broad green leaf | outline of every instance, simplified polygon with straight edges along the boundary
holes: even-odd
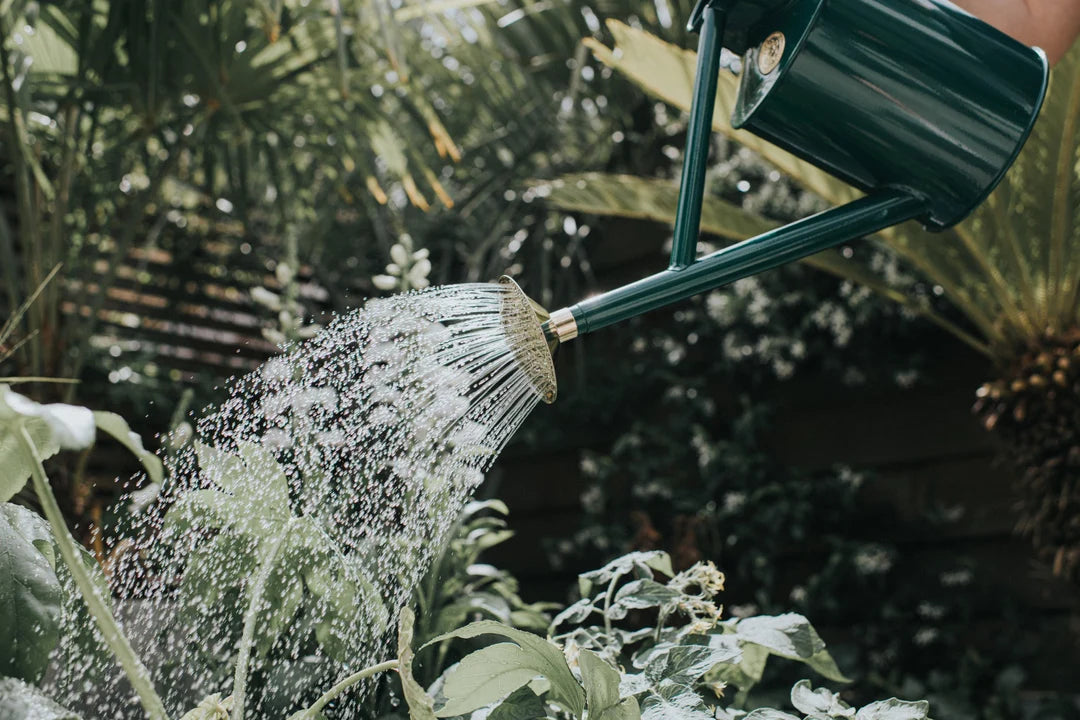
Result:
[[[727,663],[740,656],[740,650],[732,645],[720,645],[716,646],[704,645],[663,643],[634,658],[634,665],[644,669],[645,675],[658,685],[665,680],[692,685],[719,663]]]
[[[518,652],[511,651],[506,643],[500,643],[505,649],[497,653],[503,661],[512,661],[514,673],[506,673],[507,665],[497,668],[503,676],[500,688],[486,685],[484,676],[474,673],[481,661],[485,664],[493,658],[490,652],[471,664],[465,664],[472,655],[466,657],[446,678],[446,693],[454,707],[472,705],[471,710],[457,710],[458,714],[475,710],[509,693],[537,676],[543,676],[550,684],[548,700],[579,716],[584,712],[584,692],[573,676],[560,649],[541,637],[490,621],[480,621],[439,636],[428,642],[424,647],[453,638],[469,639],[485,635],[494,635],[506,638],[516,645]],[[474,688],[478,697],[487,697],[488,701],[476,705],[461,698],[461,688]],[[504,695],[491,696],[496,689],[506,689]],[[451,715],[445,706],[439,712],[440,716]],[[453,679],[459,673],[464,673],[459,679]]]
[[[579,651],[578,660],[586,695],[586,705],[590,720],[637,720],[641,715],[635,698],[621,699],[620,694],[620,673],[594,653],[586,649]]]
[[[288,481],[286,475],[270,451],[264,447],[251,443],[244,442],[239,444],[239,453],[244,462],[247,471],[244,495],[253,499],[257,498],[260,504],[260,511],[270,516],[285,519],[291,516]]]
[[[196,441],[195,447],[200,469],[203,475],[221,489],[233,495],[242,495],[247,488],[248,476],[241,458],[201,442]]]
[[[839,699],[837,694],[825,688],[812,688],[809,680],[801,680],[792,687],[790,699],[793,706],[802,713],[816,717],[821,716],[829,718],[850,718],[855,717],[855,710]]]
[[[707,681],[719,681],[732,684],[746,692],[761,680],[770,653],[768,649],[752,643],[746,643],[741,645],[741,655],[737,663],[731,664],[726,663],[715,666],[706,676]]]
[[[109,412],[95,411],[93,415],[97,428],[115,439],[132,453],[140,462],[146,470],[147,474],[151,481],[158,483],[163,482],[163,468],[160,459],[155,455],[144,448],[141,437],[136,433],[132,431],[126,421],[119,415]]]
[[[0,655],[0,673],[32,681],[39,679],[46,667],[49,655],[59,638],[62,593],[55,569],[56,557],[48,524],[30,510],[5,502],[0,508],[0,646],[5,650]]]
[[[861,708],[855,715],[855,720],[928,720],[929,703],[925,701],[912,702],[899,700],[895,698],[875,702]]]
[[[473,652],[465,657],[444,677],[443,692],[449,700],[435,712],[440,717],[449,717],[469,713],[499,701],[543,674],[542,661],[525,649],[513,643],[497,643]]]
[[[540,718],[546,718],[548,714],[547,709],[542,699],[531,686],[528,685],[517,690],[500,703],[486,716],[486,720],[536,720]]]
[[[35,687],[13,677],[0,677],[0,720],[80,720],[79,716],[61,706]]]
[[[26,456],[14,433],[13,426],[6,426],[0,422],[0,502],[7,502],[19,492],[31,476],[33,461]],[[45,460],[59,452],[60,448],[47,424],[39,418],[26,419],[25,426],[41,460]]]
[[[839,682],[851,682],[839,670],[825,648],[825,644],[806,618],[799,614],[788,613],[777,616],[757,616],[740,620],[735,625],[735,632],[741,641],[755,644],[767,649],[770,653],[788,659],[802,661],[827,678]]]
[[[412,672],[413,652],[412,648],[413,630],[415,622],[415,617],[411,608],[405,607],[400,612],[398,626],[398,656],[399,664],[398,671],[401,677],[402,693],[408,707],[411,720],[432,720],[436,717],[432,699],[414,678]]]

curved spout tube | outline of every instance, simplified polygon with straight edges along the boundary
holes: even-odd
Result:
[[[905,191],[886,190],[776,229],[705,256],[685,267],[669,269],[550,314],[551,318],[543,324],[545,335],[551,340],[562,342],[741,279],[878,231],[924,214],[927,206],[924,200]]]

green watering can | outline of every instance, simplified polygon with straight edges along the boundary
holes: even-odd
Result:
[[[943,0],[699,0],[688,27],[700,33],[696,76],[669,269],[547,315],[539,310],[544,338],[551,348],[575,337],[911,219],[918,219],[930,230],[942,230],[962,220],[989,195],[1015,159],[1031,131],[1046,92],[1049,70],[1044,52],[1026,46]],[[867,193],[862,198],[703,256],[696,257],[705,174],[721,47],[743,55],[741,83],[731,122],[783,148]]]

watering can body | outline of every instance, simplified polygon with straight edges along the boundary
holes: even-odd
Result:
[[[942,230],[962,220],[992,192],[1022,148],[1036,120],[1047,90],[1048,66],[1042,51],[1027,47],[943,0],[699,0],[688,26],[700,32],[697,68],[669,269],[555,312],[544,326],[549,341],[562,341],[915,218],[931,230]],[[743,54],[742,75],[731,122],[785,149],[867,193],[865,197],[701,257],[696,255],[721,46]]]
[[[746,52],[732,124],[767,139],[868,193],[883,188],[901,189],[923,198],[928,208],[920,218],[930,230],[944,229],[967,217],[996,186],[1021,149],[1035,121],[1045,93],[1048,73],[1044,54],[1027,47],[950,4],[925,0],[795,0],[759,19],[747,33],[753,44]]]

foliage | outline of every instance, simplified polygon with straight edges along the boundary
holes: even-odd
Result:
[[[0,677],[0,720],[81,720],[78,716],[62,707],[46,696],[34,686],[12,677]]]
[[[441,674],[448,662],[453,659],[451,643],[431,643],[435,638],[481,618],[499,622],[511,627],[533,631],[544,631],[550,622],[548,611],[558,606],[546,603],[528,604],[520,598],[516,579],[508,571],[480,562],[484,552],[510,539],[513,535],[505,519],[509,511],[505,504],[498,500],[467,502],[449,533],[449,539],[443,551],[435,557],[413,595],[418,618],[414,627],[418,644],[427,648],[418,652],[417,677],[428,684]]]
[[[58,640],[61,605],[61,587],[55,573],[56,554],[46,522],[30,510],[5,502],[0,507],[0,615],[0,643],[6,650],[4,656],[0,656],[0,674],[33,682],[39,680],[45,670],[50,652]]]
[[[830,679],[845,681],[814,630],[803,617],[791,614],[722,621],[715,597],[723,588],[724,576],[711,564],[698,564],[676,575],[666,554],[655,552],[626,555],[595,571],[579,576],[582,599],[562,612],[552,623],[553,638],[547,639],[488,621],[474,623],[435,640],[495,636],[499,641],[467,655],[432,686],[433,704],[420,697],[424,710],[413,718],[425,718],[433,706],[434,717],[482,717],[519,718],[545,716],[631,720],[670,718],[693,720],[720,717],[785,718],[777,710],[757,709],[749,714],[738,708],[759,679],[770,654],[804,663]],[[805,680],[791,691],[794,705],[815,718],[837,717],[926,719],[926,703],[906,703],[893,699],[854,711],[827,690],[812,691]],[[741,688],[733,707],[714,707],[729,682]]]

